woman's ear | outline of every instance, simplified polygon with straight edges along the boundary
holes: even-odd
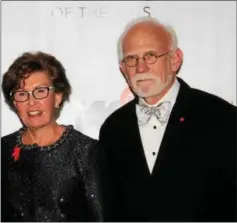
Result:
[[[13,102],[13,105],[15,110],[17,111],[17,104],[14,100]]]
[[[59,108],[62,101],[63,95],[62,93],[55,93],[55,108]]]

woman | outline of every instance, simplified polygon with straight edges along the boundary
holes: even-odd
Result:
[[[96,141],[75,130],[72,125],[61,125],[56,122],[57,117],[64,104],[69,98],[71,87],[66,76],[64,67],[56,58],[51,55],[40,52],[35,53],[25,53],[15,60],[3,77],[2,88],[5,100],[9,106],[19,117],[23,125],[21,129],[9,135],[2,137],[1,141],[2,165],[2,221],[102,221],[102,211],[98,174],[98,158],[95,154],[98,150]]]

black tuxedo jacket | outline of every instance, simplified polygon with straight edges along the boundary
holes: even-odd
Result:
[[[99,140],[105,151],[109,172],[109,181],[105,193],[107,208],[107,221],[236,221],[236,215],[236,107],[218,97],[190,87],[179,77],[180,87],[176,102],[172,110],[152,174],[149,171],[143,149],[138,126],[135,107],[136,99],[121,107],[108,117],[102,126],[100,132]]]

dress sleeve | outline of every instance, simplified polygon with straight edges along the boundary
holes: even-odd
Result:
[[[102,170],[100,165],[102,161],[102,158],[99,146],[96,140],[93,140],[90,144],[81,149],[80,156],[81,157],[80,162],[80,169],[84,183],[85,191],[88,203],[90,216],[89,215],[90,221],[96,221],[101,222],[103,221],[102,190],[101,185],[102,181],[101,176],[101,172]]]
[[[15,138],[15,133],[10,135],[2,137],[1,140],[1,222],[13,222],[19,221],[20,218],[21,220],[21,216],[19,215],[18,214],[13,206],[9,201],[9,190],[8,192],[9,186],[9,180],[8,173],[10,162],[11,158],[12,160],[11,154],[13,146],[15,146],[16,136]]]

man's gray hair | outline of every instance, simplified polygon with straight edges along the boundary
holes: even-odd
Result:
[[[171,38],[172,42],[170,48],[171,46],[171,51],[175,50],[178,46],[178,42],[175,30],[174,31],[173,27],[168,24],[160,23],[156,18],[152,17],[138,17],[140,18],[136,18],[131,21],[126,25],[124,30],[122,34],[120,36],[117,43],[117,52],[119,61],[122,61],[124,56],[123,53],[123,42],[124,38],[130,29],[132,28],[136,25],[141,23],[145,23],[159,25],[163,26],[166,31],[167,31]]]

